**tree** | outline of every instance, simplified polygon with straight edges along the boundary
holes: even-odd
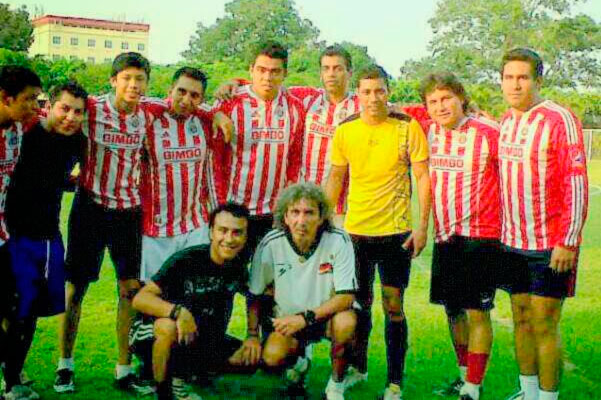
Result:
[[[16,51],[27,51],[33,40],[33,27],[29,19],[29,14],[25,6],[19,8],[14,10],[10,9],[8,4],[0,3],[0,48]]]
[[[302,19],[295,8],[293,0],[233,0],[225,6],[226,16],[217,20],[214,24],[208,27],[199,22],[195,33],[189,41],[189,49],[183,52],[182,56],[188,61],[204,62],[205,63],[223,60],[227,58],[234,58],[247,61],[258,43],[268,40],[276,40],[291,49],[317,43],[319,31],[308,19]]]
[[[571,16],[572,5],[588,0],[445,0],[439,2],[434,16],[429,22],[435,35],[429,45],[431,55],[420,60],[409,60],[401,69],[401,76],[419,78],[434,70],[447,70],[455,72],[466,82],[479,83],[493,83],[498,81],[500,60],[504,52],[514,47],[523,46],[535,49],[545,61],[545,82],[553,86],[568,87],[601,87],[601,25],[586,15]]]

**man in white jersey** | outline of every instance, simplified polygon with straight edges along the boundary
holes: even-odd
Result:
[[[7,190],[20,153],[24,124],[29,125],[39,110],[37,98],[41,91],[41,83],[39,77],[32,71],[25,67],[8,65],[0,67],[0,362],[17,374],[5,373],[4,378],[0,385],[0,398],[2,395],[4,383],[6,384],[7,393],[5,399],[20,398],[27,399],[38,394],[22,384],[19,374],[20,368],[13,368],[12,364],[18,363],[19,356],[15,355],[25,351],[19,329],[13,329],[18,309],[18,301],[16,293],[15,280],[11,266],[10,255],[6,242],[10,239],[5,219],[5,205]]]
[[[501,241],[504,246],[506,258],[504,287],[511,295],[517,357],[521,390],[510,399],[531,400],[556,400],[559,396],[561,364],[561,346],[559,328],[562,305],[565,298],[574,296],[577,263],[583,227],[587,215],[588,181],[581,123],[571,111],[549,100],[541,99],[539,92],[542,83],[543,63],[539,55],[531,50],[518,47],[505,54],[502,61],[501,74],[503,95],[510,108],[502,120],[499,144],[499,169],[501,185],[502,223]]]
[[[141,280],[146,281],[156,273],[167,258],[176,252],[190,246],[208,243],[207,208],[208,183],[215,186],[224,185],[223,180],[219,178],[213,182],[206,182],[205,166],[210,152],[214,152],[213,157],[218,157],[223,154],[223,140],[215,139],[211,130],[211,119],[209,113],[198,108],[203,102],[208,77],[201,71],[191,67],[182,67],[175,72],[167,104],[168,109],[157,111],[157,117],[150,128],[147,137],[148,162],[143,164],[141,184],[141,190],[143,209],[143,224]]]
[[[73,204],[70,217],[66,261],[66,311],[62,319],[59,335],[60,356],[54,388],[58,393],[74,391],[73,371],[74,365],[72,354],[81,313],[81,305],[90,282],[98,279],[105,248],[108,248],[117,273],[119,297],[117,324],[117,334],[119,354],[116,370],[116,386],[122,389],[136,388],[128,350],[128,332],[131,324],[133,312],[131,300],[139,286],[138,280],[140,267],[141,243],[141,214],[139,186],[140,165],[142,157],[143,144],[151,119],[149,113],[139,104],[147,86],[150,70],[149,61],[137,53],[121,53],[113,62],[110,81],[115,92],[87,100],[87,114],[82,127],[87,140],[78,189]]]
[[[278,200],[275,218],[277,228],[268,233],[260,243],[254,257],[250,273],[249,290],[251,294],[248,306],[248,338],[244,343],[251,360],[256,360],[260,354],[266,369],[279,370],[287,366],[290,356],[304,355],[304,347],[309,343],[327,337],[332,341],[332,375],[324,392],[328,400],[344,400],[345,349],[353,338],[356,322],[355,312],[351,310],[357,288],[354,251],[350,237],[343,231],[332,227],[330,220],[331,213],[325,193],[315,184],[304,183],[294,185],[284,190]],[[262,295],[267,291],[272,292],[275,300],[273,330],[262,347],[258,337],[258,322],[261,313],[271,311],[261,309],[261,302],[252,297]],[[298,372],[304,376],[308,370],[308,364],[288,372]]]

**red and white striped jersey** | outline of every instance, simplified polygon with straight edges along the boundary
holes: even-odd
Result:
[[[444,242],[454,235],[475,238],[500,238],[501,211],[498,166],[498,150],[499,128],[498,123],[482,118],[466,117],[456,129],[448,130],[432,121],[426,132],[430,148],[430,171],[432,198],[432,207],[436,242]]]
[[[142,103],[130,114],[116,110],[111,101],[111,96],[106,94],[98,97],[89,97],[87,104],[87,118],[84,122],[82,128],[84,134],[87,138],[87,146],[81,172],[80,183],[91,195],[95,202],[111,209],[125,209],[141,205],[139,189],[140,167],[143,150],[143,143],[145,139],[148,126],[151,122],[150,116]]]
[[[580,122],[571,111],[546,99],[520,116],[516,116],[511,110],[503,117],[499,147],[499,160],[501,184],[503,219],[501,241],[512,248],[527,250],[541,250],[550,249],[557,245],[575,247],[580,245],[582,229],[587,215],[588,201],[588,183],[582,130]]]
[[[0,245],[2,245],[8,240],[9,236],[5,220],[5,206],[7,190],[9,186],[11,176],[15,168],[19,155],[23,132],[22,123],[16,122],[10,126],[5,128],[0,128]]]
[[[213,143],[209,114],[200,110],[198,114],[184,119],[172,116],[169,112],[169,99],[161,109],[150,105],[150,111],[156,118],[148,130],[146,145],[148,162],[142,164],[141,192],[143,211],[143,234],[155,237],[168,237],[182,234],[200,227],[208,222],[207,205],[207,189],[205,171],[207,154]]]
[[[210,167],[214,170],[219,169],[230,171],[227,200],[247,205],[252,215],[272,214],[278,196],[286,183],[298,181],[301,161],[302,141],[304,130],[304,114],[302,103],[288,92],[282,89],[272,101],[264,101],[252,92],[250,84],[237,88],[233,99],[217,105],[216,110],[222,111],[232,119],[235,127],[235,132],[232,138],[231,147],[227,150],[230,154],[222,165],[212,162]]]

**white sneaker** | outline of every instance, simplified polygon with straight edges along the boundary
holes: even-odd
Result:
[[[397,385],[397,389],[394,389],[390,387],[392,386],[388,386],[385,390],[383,395],[382,400],[402,400],[402,392]]]
[[[193,391],[192,387],[182,379],[173,377],[172,380],[172,392],[174,400],[202,400],[202,397]]]
[[[286,386],[295,386],[304,387],[306,375],[307,375],[311,364],[310,359],[306,357],[301,357],[299,356],[294,366],[286,369],[285,374]]]
[[[11,391],[5,394],[4,397],[5,400],[33,400],[38,399],[41,397],[28,386],[24,385],[16,385],[12,387]]]
[[[349,389],[353,386],[361,382],[366,382],[368,379],[368,372],[362,373],[354,366],[350,366],[347,370],[345,375],[344,380],[345,389]]]
[[[325,390],[325,396],[326,400],[344,400],[344,395],[345,387],[344,382],[335,382],[331,376]]]
[[[525,392],[522,392],[521,390],[507,398],[506,400],[524,400],[525,398]]]

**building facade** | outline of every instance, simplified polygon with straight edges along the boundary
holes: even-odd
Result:
[[[82,60],[88,63],[111,63],[115,56],[123,52],[134,51],[148,57],[148,42],[150,25],[146,24],[94,19],[49,15],[45,15],[32,20],[34,41],[29,50],[31,56],[41,55],[53,60],[61,58]]]

